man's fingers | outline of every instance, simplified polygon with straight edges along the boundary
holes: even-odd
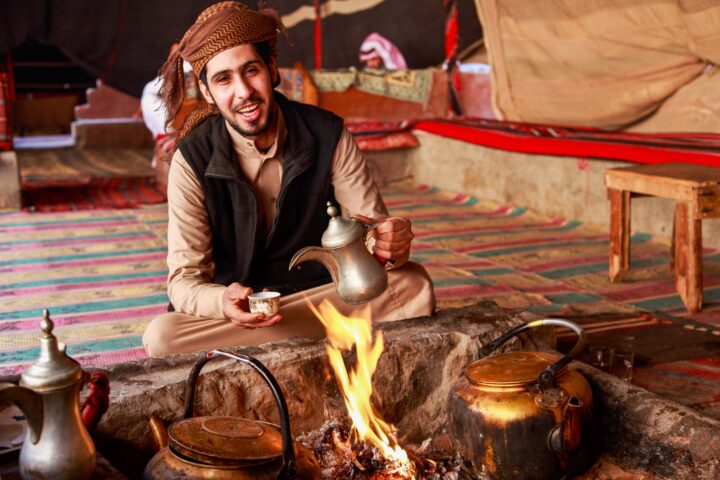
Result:
[[[277,314],[263,321],[254,323],[252,327],[266,327],[271,326],[281,321],[283,317],[279,314]]]
[[[411,227],[411,223],[407,220],[403,218],[395,217],[391,217],[381,222],[374,230],[379,234],[383,234],[387,233],[396,232],[410,231]]]
[[[274,315],[268,319],[264,313],[259,313],[257,314],[250,314],[250,316],[243,319],[235,319],[231,318],[232,323],[240,327],[249,328],[257,328],[270,326],[275,324],[282,320],[282,316],[279,314]]]

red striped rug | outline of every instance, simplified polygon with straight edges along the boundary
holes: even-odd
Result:
[[[163,203],[167,200],[165,192],[152,177],[91,177],[76,179],[24,180],[22,184],[22,203],[24,211],[55,212],[77,210],[122,208],[136,208],[142,205]]]

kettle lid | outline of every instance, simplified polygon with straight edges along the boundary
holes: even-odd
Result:
[[[279,426],[270,423],[226,416],[206,416],[189,418],[174,423],[168,428],[169,444],[172,450],[184,456],[208,465],[247,466],[265,463],[280,458],[282,454],[282,436]]]
[[[38,360],[27,368],[21,375],[20,384],[36,391],[50,391],[65,388],[81,381],[83,374],[82,369],[78,362],[66,355],[64,345],[58,343],[57,339],[53,333],[54,324],[50,318],[48,309],[43,309],[43,319],[40,324],[42,332],[40,339],[40,355]]]
[[[364,230],[363,226],[356,220],[352,219],[346,219],[338,215],[338,209],[331,202],[327,202],[327,214],[331,217],[327,228],[323,234],[321,239],[321,243],[324,248],[333,249],[342,247],[351,243],[361,236]]]
[[[478,360],[467,367],[464,375],[474,384],[488,386],[509,387],[527,385],[537,382],[539,374],[549,366],[561,357],[545,352],[507,352]],[[562,373],[566,366],[557,373]]]

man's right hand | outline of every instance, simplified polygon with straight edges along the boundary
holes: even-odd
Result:
[[[223,313],[231,322],[237,326],[253,329],[254,328],[271,326],[282,320],[281,314],[276,314],[269,318],[263,313],[252,313],[249,311],[248,296],[253,292],[252,288],[244,286],[236,282],[229,285],[223,294],[222,300],[223,304]]]

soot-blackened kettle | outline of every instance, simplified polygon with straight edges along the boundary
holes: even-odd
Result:
[[[449,401],[450,429],[459,449],[467,459],[472,460],[479,471],[496,480],[557,480],[570,477],[589,468],[597,457],[598,439],[591,388],[585,378],[567,365],[585,344],[585,333],[579,326],[569,321],[557,319],[544,319],[529,322],[515,328],[491,342],[482,349],[483,355],[488,355],[511,338],[529,329],[545,325],[566,327],[578,334],[579,338],[572,350],[564,356],[543,352],[509,352],[483,358],[469,365],[460,379],[452,387]]]
[[[287,406],[277,381],[262,363],[252,357],[219,350],[213,350],[202,355],[196,362],[187,380],[184,419],[171,424],[167,431],[155,417],[151,418],[151,427],[156,441],[162,448],[149,462],[144,471],[144,479],[149,480],[171,480],[182,478],[226,480],[284,480],[288,479],[309,480],[322,479],[319,464],[309,450],[293,441],[291,433]],[[209,360],[218,356],[222,356],[237,360],[254,368],[262,377],[271,389],[279,411],[280,425],[236,417],[220,416],[192,417],[196,384],[200,371]]]

